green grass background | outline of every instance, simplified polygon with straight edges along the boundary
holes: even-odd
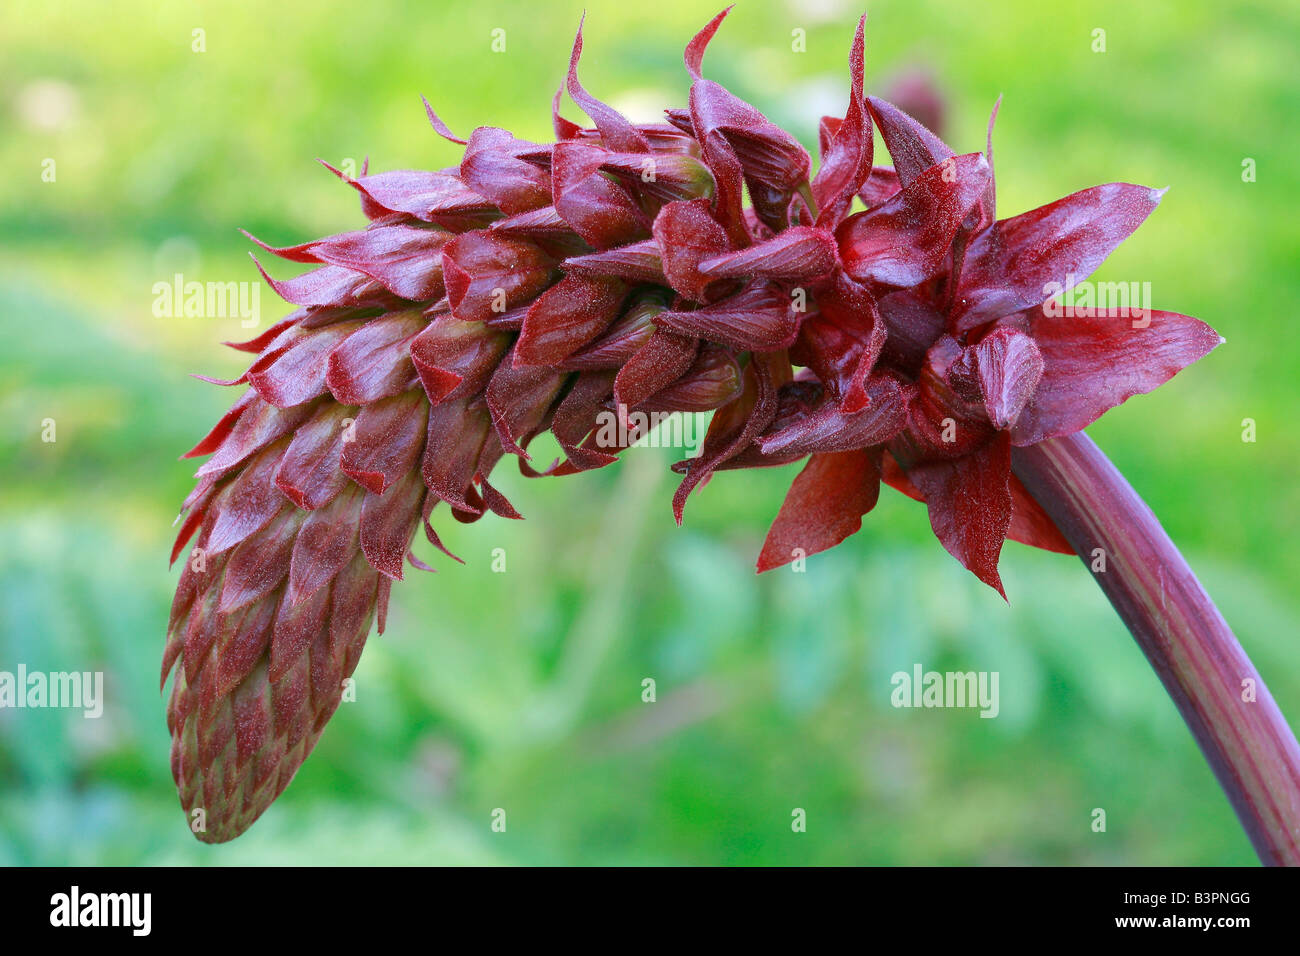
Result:
[[[396,586],[388,633],[371,641],[357,673],[358,702],[345,704],[289,791],[244,838],[216,849],[194,842],[173,793],[157,672],[174,573],[165,567],[172,520],[194,467],[176,460],[233,398],[187,373],[239,374],[242,358],[216,343],[246,336],[236,319],[155,319],[151,286],[175,273],[220,282],[255,278],[238,225],[279,243],[357,227],[356,196],[313,162],[370,158],[373,170],[450,165],[457,152],[429,131],[417,96],[426,94],[456,131],[492,124],[542,139],[581,6],[569,1],[185,3],[6,0],[0,25],[0,669],[104,670],[109,706],[98,722],[67,711],[0,711],[0,862],[12,864],[431,863],[480,864],[1251,864],[1255,858],[1205,763],[1148,666],[1076,560],[1008,545],[1003,561],[1010,607],[960,569],[931,537],[923,508],[888,491],[860,534],[796,573],[752,574],[753,561],[794,469],[723,474],[691,501],[683,530],[671,523],[671,450],[644,449],[597,475],[530,483],[503,466],[501,484],[528,519],[445,528],[446,542],[470,562]],[[1101,181],[1172,186],[1160,209],[1097,277],[1152,282],[1156,305],[1206,318],[1228,343],[1154,395],[1133,400],[1090,429],[1185,549],[1287,713],[1299,720],[1296,379],[1300,249],[1297,226],[1300,14],[1293,3],[980,3],[880,0],[869,7],[866,80],[873,91],[916,64],[930,68],[948,99],[950,142],[978,150],[993,99],[1005,95],[995,139],[1000,209],[1009,215]],[[812,144],[819,112],[842,109],[855,8],[846,2],[744,2],[714,41],[705,70]],[[681,47],[715,9],[698,2],[589,0],[584,83],[632,112],[685,103]],[[918,661],[931,669],[1000,671],[1002,716],[890,708],[889,675]],[[42,419],[57,420],[57,443],[40,441]],[[644,677],[657,680],[657,703],[640,701]],[[793,808],[807,811],[807,833],[791,832]],[[807,30],[807,52],[791,52],[793,29]],[[1242,419],[1256,420],[1258,442],[1242,442]],[[493,548],[506,551],[507,572],[491,573]],[[1093,808],[1107,811],[1106,833],[1091,831]],[[507,811],[506,833],[489,828],[495,807]],[[506,52],[491,52],[492,29],[505,29]],[[1257,162],[1257,182],[1241,181],[1245,157]],[[44,159],[57,161],[57,181],[41,181]],[[263,326],[279,315],[265,289]]]

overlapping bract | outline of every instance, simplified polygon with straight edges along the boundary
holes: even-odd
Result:
[[[1076,431],[1131,395],[1152,389],[1221,341],[1199,320],[1156,311],[1144,327],[1112,314],[1054,317],[1045,289],[1083,280],[1156,207],[1158,192],[1120,183],[1093,188],[1012,219],[996,220],[990,148],[959,156],[902,111],[863,92],[863,23],[851,51],[847,113],[821,120],[819,171],[796,139],[703,73],[703,54],[725,11],[687,46],[690,103],[662,124],[635,125],[589,94],[578,81],[579,31],[564,88],[594,123],[587,129],[552,111],[557,142],[539,145],[487,126],[460,140],[428,109],[435,130],[466,147],[459,168],[338,176],[359,192],[367,228],[267,252],[317,268],[288,281],[267,280],[298,311],[240,348],[257,358],[238,381],[249,389],[190,456],[206,455],[173,554],[186,559],[172,611],[162,677],[176,671],[168,711],[174,776],[200,839],[217,842],[240,834],[284,789],[334,711],[376,616],[382,632],[390,583],[401,578],[418,527],[441,550],[431,519],[441,503],[456,521],[520,515],[489,478],[507,455],[529,476],[568,474],[609,465],[639,434],[634,424],[610,443],[609,415],[628,426],[633,411],[714,411],[700,454],[675,466],[683,477],[672,504],[679,523],[688,495],[717,471],[809,461],[794,481],[758,559],[762,571],[832,546],[859,528],[885,481],[927,504],[936,536],[972,572],[1001,592],[996,563],[1005,538],[1068,551],[1058,531],[1010,472],[1010,447]],[[566,457],[543,469],[526,452],[531,440],[549,429]],[[894,165],[874,164],[873,129],[879,128]]]

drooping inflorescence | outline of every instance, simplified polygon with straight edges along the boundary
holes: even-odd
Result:
[[[425,104],[435,130],[465,147],[458,168],[340,176],[360,194],[366,228],[267,252],[318,267],[290,281],[267,280],[297,311],[239,349],[257,357],[235,384],[249,388],[190,456],[210,455],[186,504],[173,556],[187,555],[172,610],[161,676],[175,672],[168,711],[174,777],[199,839],[219,843],[243,832],[285,788],[335,710],[376,616],[382,632],[391,581],[401,579],[419,528],[438,549],[439,504],[457,521],[520,515],[489,478],[507,455],[530,477],[603,468],[639,437],[637,412],[714,412],[700,454],[673,467],[683,475],[672,505],[679,523],[689,494],[716,472],[805,460],[760,552],[759,571],[832,547],[857,530],[885,482],[926,503],[936,536],[966,567],[1001,593],[996,563],[1005,538],[1067,552],[1061,533],[1010,472],[1010,448],[1078,431],[1118,402],[1154,388],[1221,341],[1204,322],[1153,310],[1142,325],[1110,312],[1058,316],[1050,292],[1083,280],[1155,209],[1160,193],[1127,183],[1097,186],[1011,219],[995,219],[991,137],[986,151],[958,155],[912,117],[863,91],[863,22],[850,52],[850,99],[844,116],[821,119],[818,172],[797,139],[702,73],[703,55],[726,11],[691,40],[684,59],[693,80],[687,109],[667,109],[665,124],[635,125],[588,93],[578,81],[581,29],[553,113],[556,142],[537,144],[486,126],[459,140]],[[544,468],[527,453],[532,439],[551,431],[565,458]],[[587,129],[559,115],[564,89],[594,124]],[[873,163],[873,130],[879,130],[893,165]],[[600,422],[612,415],[626,426],[612,444]]]

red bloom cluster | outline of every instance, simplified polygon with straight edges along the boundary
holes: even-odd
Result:
[[[186,504],[173,561],[196,534],[173,604],[162,677],[176,670],[168,713],[174,776],[200,839],[217,842],[239,835],[283,791],[337,706],[376,615],[382,632],[390,581],[400,579],[418,526],[442,549],[429,518],[442,502],[457,521],[519,514],[488,479],[507,454],[531,477],[602,468],[640,436],[633,423],[614,447],[602,441],[601,416],[657,411],[714,412],[700,455],[674,466],[684,476],[672,503],[679,523],[688,495],[717,471],[809,460],[791,488],[758,559],[762,571],[832,546],[856,530],[886,481],[927,504],[936,536],[972,572],[1001,592],[996,561],[1005,538],[1068,551],[1058,531],[1010,472],[1010,447],[1076,431],[1128,396],[1154,388],[1221,341],[1203,322],[1157,311],[1141,329],[1111,314],[1054,318],[1047,290],[1085,279],[1155,207],[1160,193],[1124,183],[1095,187],[1015,218],[996,221],[991,152],[959,155],[892,104],[863,94],[863,23],[851,47],[851,93],[845,116],[822,118],[818,172],[798,140],[701,72],[702,57],[725,12],[692,39],[684,59],[693,79],[688,108],[667,110],[667,124],[635,125],[585,91],[578,79],[579,31],[564,87],[594,125],[585,129],[553,112],[556,142],[538,145],[486,126],[459,140],[427,109],[435,130],[465,147],[459,168],[339,176],[359,192],[367,228],[268,252],[319,267],[289,281],[266,280],[298,311],[238,349],[258,355],[238,383],[250,388],[190,456],[210,455]],[[526,448],[542,431],[553,432],[566,458],[540,470]],[[879,129],[894,165],[873,165],[873,129]]]

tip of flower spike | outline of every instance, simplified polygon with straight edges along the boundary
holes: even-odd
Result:
[[[354,182],[353,178],[344,173],[324,159],[318,158],[317,162],[341,180],[348,183]]]
[[[468,145],[468,141],[455,135],[438,116],[427,99],[422,94],[421,99],[424,105],[427,117],[434,130],[441,136],[449,141],[463,146]]]
[[[734,4],[727,7],[720,12],[701,30],[695,36],[686,47],[684,57],[686,66],[692,77],[698,80],[702,78],[702,60],[706,49],[722,22],[734,8]]]
[[[195,373],[190,373],[190,377],[212,384],[220,386],[227,387],[243,384],[249,379],[246,372],[238,378],[234,379],[221,379],[211,376]]]

